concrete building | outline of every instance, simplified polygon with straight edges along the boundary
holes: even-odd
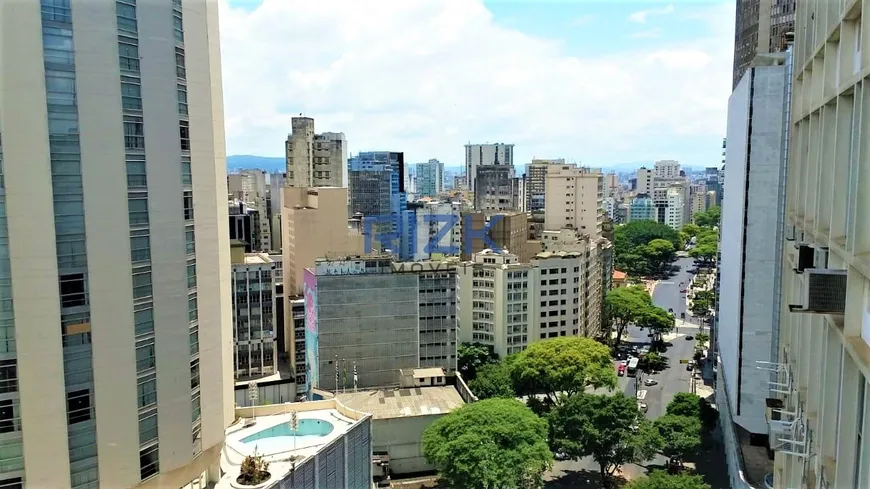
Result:
[[[473,254],[478,253],[493,246],[514,254],[523,262],[527,262],[530,258],[528,232],[529,227],[527,214],[519,212],[510,213],[506,212],[496,213],[472,212],[462,213],[461,228],[461,256],[463,261],[471,260]],[[485,232],[492,242],[488,244],[483,238]]]
[[[678,161],[672,160],[661,160],[654,163],[654,178],[659,179],[672,179],[680,177],[680,165]]]
[[[409,223],[417,221],[406,214],[408,207],[406,179],[408,172],[404,162],[404,154],[399,152],[376,151],[378,152],[363,152],[351,158],[349,162],[350,186],[350,214],[361,214],[365,219],[363,232],[366,236],[367,248],[392,253],[403,259],[409,259],[408,252],[407,232]],[[407,238],[403,247],[402,237]]]
[[[863,95],[865,71],[870,64],[870,40],[860,16],[870,4],[862,0],[842,9],[836,4],[821,4],[821,10],[803,2],[797,3],[793,90],[790,136],[793,141],[788,163],[782,279],[782,310],[778,339],[778,365],[789,374],[782,394],[770,393],[782,404],[781,423],[769,423],[775,442],[774,487],[804,487],[808,482],[831,488],[858,488],[870,486],[870,439],[867,435],[870,412],[867,381],[870,375],[870,272],[866,261],[870,247],[870,222],[865,218],[870,207],[868,155],[868,125],[861,122],[868,113],[869,99]],[[726,199],[732,191],[730,181],[726,187]],[[734,143],[729,141],[729,154]]]
[[[424,204],[416,211],[416,245],[414,250],[413,261],[430,260],[445,256],[458,256],[462,250],[461,204],[457,202],[429,202]]]
[[[636,171],[636,194],[652,195],[653,183],[655,174],[654,170],[649,169],[642,167]]]
[[[273,274],[274,265],[267,254],[251,253],[244,253],[243,247],[234,246],[232,250],[232,289],[234,360],[234,376],[241,379],[277,373],[278,351],[274,303]]]
[[[386,387],[399,385],[401,369],[436,367],[451,373],[456,370],[456,272],[450,262],[394,262],[388,254],[376,257],[346,257],[334,259],[318,259],[314,267],[306,270],[306,308],[310,303],[313,309],[307,313],[309,322],[306,339],[310,387],[330,391]]]
[[[471,190],[475,189],[475,182],[477,175],[477,168],[481,166],[502,165],[513,167],[514,165],[513,152],[514,144],[495,143],[491,144],[465,144],[465,161],[466,189]]]
[[[539,212],[544,210],[546,187],[546,177],[548,168],[552,165],[565,166],[566,162],[564,158],[558,159],[533,159],[528,166],[528,172],[525,187],[525,199],[526,207],[525,211],[532,212]]]
[[[135,2],[4,2],[0,10],[0,122],[2,129],[2,178],[0,182],[0,256],[3,340],[0,349],[5,387],[2,393],[3,449],[0,455],[0,486],[44,488],[184,487],[195,481],[217,481],[225,428],[233,420],[229,249],[218,8],[214,2],[190,1],[136,6]]]
[[[733,79],[733,88],[735,88],[755,57],[760,54],[781,52],[786,50],[790,38],[789,34],[794,32],[796,4],[796,0],[737,0],[736,9]]]
[[[331,398],[300,403],[288,403],[236,409],[236,417],[243,420],[226,431],[227,444],[221,455],[221,466],[225,473],[214,489],[233,489],[240,486],[235,482],[241,472],[241,466],[246,456],[254,454],[261,456],[269,465],[270,478],[263,487],[271,488],[316,489],[370,489],[372,485],[372,416],[347,407],[339,400]],[[296,422],[299,434],[287,437],[288,428]]]
[[[268,175],[262,170],[251,169],[228,175],[228,191],[232,203],[243,203],[247,208],[256,210],[258,218],[255,224],[257,228],[254,232],[258,240],[258,245],[251,251],[268,251],[272,249],[272,242],[271,219],[272,210],[270,206]]]
[[[604,182],[603,180],[604,197],[607,198],[617,199],[621,198],[621,189],[618,175],[614,173],[610,173],[603,176]]]
[[[783,144],[787,99],[787,78],[791,73],[783,63],[783,55],[760,56],[747,71],[729,100],[728,139],[732,142],[725,166],[729,190],[724,197],[721,227],[721,259],[719,263],[719,290],[717,335],[720,359],[734,423],[750,433],[766,436],[765,399],[769,396],[768,371],[759,369],[759,362],[769,362],[776,352],[774,331],[778,329],[780,310],[780,261],[786,164]]]
[[[685,222],[685,216],[684,212],[685,208],[682,189],[672,187],[667,189],[665,213],[663,223],[676,230],[681,229]]]
[[[416,165],[416,195],[423,197],[437,197],[444,189],[444,164],[436,159],[432,159],[425,163],[420,163]]]
[[[698,185],[693,185],[690,192],[691,197],[690,212],[690,216],[686,219],[687,223],[692,222],[695,216],[706,211],[708,202],[710,199],[706,190],[706,186],[703,184]]]
[[[652,200],[649,196],[639,194],[630,201],[628,216],[628,222],[631,222],[645,220],[650,220],[657,221],[657,216],[656,209]]]
[[[476,210],[496,212],[501,211],[516,211],[520,209],[520,205],[518,181],[512,166],[498,165],[479,166],[473,189],[474,193],[474,206]]]
[[[600,236],[604,216],[603,197],[603,174],[573,165],[564,166],[553,166],[549,168],[546,178],[545,229],[558,231],[564,228],[573,228],[584,234],[592,236]]]
[[[347,187],[348,183],[347,150],[347,144],[344,133],[328,133],[316,134],[314,127],[314,118],[300,117],[292,117],[291,125],[292,129],[285,143],[286,167],[286,186],[301,188],[322,187]]]

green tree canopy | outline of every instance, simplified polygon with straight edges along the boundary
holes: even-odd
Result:
[[[666,415],[694,418],[698,419],[706,430],[712,430],[718,418],[718,411],[706,400],[692,393],[687,393],[683,392],[675,395],[671,402],[666,406]]]
[[[509,367],[506,363],[489,364],[485,365],[478,369],[476,377],[467,384],[471,390],[479,399],[498,398],[514,398],[515,395],[511,377]]]
[[[705,299],[701,299],[695,298],[692,302],[691,311],[693,315],[700,317],[704,317],[709,313],[712,306],[710,302]]]
[[[547,443],[548,425],[520,402],[512,399],[487,399],[464,406],[438,419],[424,431],[422,439],[423,452],[427,460],[435,466],[449,487],[489,489],[522,489],[541,486],[543,474],[552,465],[552,454]]]
[[[615,388],[617,381],[609,348],[593,339],[582,337],[561,337],[534,342],[516,356],[510,365],[511,376],[517,393],[522,394],[545,393],[552,403],[558,402],[558,393],[562,392],[570,396],[584,391],[587,386]]]
[[[649,352],[642,358],[643,365],[642,369],[648,372],[661,371],[668,367],[668,361],[667,357],[655,352]]]
[[[632,481],[622,489],[712,489],[710,485],[704,482],[703,478],[697,475],[681,474],[671,475],[664,471],[659,470],[651,472],[649,476],[637,479]]]
[[[630,286],[628,287],[621,287],[608,291],[605,297],[605,307],[607,316],[610,322],[611,328],[614,328],[616,335],[614,346],[618,347],[622,340],[622,336],[627,326],[632,323],[636,322],[641,313],[652,306],[652,299],[643,286]]]
[[[680,234],[666,225],[652,221],[634,221],[617,227],[614,232],[614,257],[616,268],[626,271],[631,276],[644,276],[662,273],[665,265],[669,264],[675,256],[675,251],[682,248],[682,240]],[[658,240],[668,241],[674,249],[669,252]]]
[[[591,455],[598,464],[602,481],[609,486],[610,478],[617,469],[624,464],[640,462],[651,459],[664,444],[659,435],[644,418],[638,408],[636,399],[618,393],[614,395],[604,395],[582,394],[571,398],[552,412],[550,419],[553,435],[553,445],[570,457],[577,459]]]
[[[681,228],[681,232],[685,233],[687,236],[692,237],[697,236],[701,230],[699,226],[693,223],[690,223],[685,225]]]
[[[671,332],[675,326],[675,319],[672,314],[660,307],[650,304],[636,313],[635,323],[639,326],[649,328],[651,332],[659,336]]]
[[[666,264],[667,266],[676,259],[676,253],[677,249],[672,242],[664,239],[652,239],[645,247],[641,248],[643,256],[645,256],[653,270],[658,271],[662,270]]]
[[[688,252],[691,257],[701,261],[705,264],[711,264],[715,259],[719,250],[716,245],[704,244],[695,246]]]
[[[701,227],[713,227],[719,225],[721,217],[721,209],[717,206],[712,206],[704,212],[699,213],[694,216],[695,224]]]
[[[485,365],[498,362],[498,355],[494,353],[491,346],[478,343],[462,343],[458,349],[457,356],[458,370],[466,381],[474,379],[479,368]]]
[[[701,290],[694,293],[694,299],[696,300],[700,299],[701,300],[705,300],[712,303],[715,299],[715,292],[708,290]]]
[[[657,419],[653,422],[659,433],[664,441],[664,446],[662,452],[666,457],[682,460],[696,453],[701,444],[701,423],[699,419],[695,417],[681,416],[667,414]]]

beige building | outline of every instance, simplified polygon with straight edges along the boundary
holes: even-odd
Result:
[[[267,182],[267,175],[265,171],[254,169],[248,169],[227,175],[228,191],[231,199],[244,203],[257,211],[259,218],[256,223],[260,246],[262,250],[257,251],[279,250],[280,248],[273,248],[272,223],[269,217],[271,213],[268,201],[269,184]]]
[[[481,236],[486,227],[491,226],[487,231],[488,236],[497,247],[517,256],[521,262],[528,262],[531,256],[529,249],[532,248],[528,239],[529,228],[527,214],[522,212],[497,212],[493,213],[481,212],[466,212],[461,214],[461,258],[466,261],[471,260],[474,253],[478,253],[488,248],[487,244]],[[493,219],[497,219],[494,224]]]
[[[292,122],[292,131],[288,136],[285,144],[286,164],[286,186],[303,188],[318,187],[348,187],[347,148],[347,143],[343,133],[329,133],[315,134],[314,119],[307,117],[293,117]]]
[[[230,270],[218,4],[204,0],[154,3],[137,9],[136,2],[71,2],[3,2],[0,11],[0,124],[2,131],[2,174],[0,238],[1,362],[3,369],[3,449],[0,453],[0,486],[40,488],[202,487],[220,477],[219,458],[227,427],[233,420]]]
[[[680,165],[678,161],[672,160],[660,160],[655,162],[654,167],[655,178],[668,179],[672,179],[680,177]]]
[[[603,175],[575,165],[550,166],[546,177],[545,230],[560,230],[564,228],[570,228],[575,229],[584,234],[600,237],[602,224],[604,217],[603,192]]]
[[[702,213],[706,211],[709,197],[705,185],[692,186],[691,195],[691,212],[687,221],[691,222],[697,214]]]
[[[636,171],[636,194],[640,195],[641,194],[652,196],[653,183],[655,172],[653,170],[642,167]]]
[[[779,332],[779,357],[786,394],[776,395],[783,403],[782,424],[770,423],[770,427],[779,431],[773,483],[776,488],[807,487],[853,488],[870,487],[870,363],[870,231],[870,192],[870,134],[861,119],[870,113],[870,100],[863,92],[870,63],[870,23],[860,21],[865,6],[870,13],[870,1],[859,0],[844,10],[836,3],[823,4],[797,3],[791,118],[793,124],[786,193],[785,232],[788,241],[783,244],[782,311]],[[800,275],[793,270],[807,266],[825,269],[825,276],[804,269]]]

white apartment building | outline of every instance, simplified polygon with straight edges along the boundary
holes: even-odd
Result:
[[[709,198],[705,185],[702,184],[698,185],[693,185],[690,192],[691,198],[690,215],[686,220],[687,222],[691,222],[697,214],[704,213],[707,209],[707,205]]]
[[[416,212],[417,239],[413,261],[431,260],[441,256],[458,256],[461,252],[462,247],[461,224],[461,202],[429,202]],[[452,249],[456,253],[445,253],[440,250]],[[443,233],[437,240],[439,233]]]
[[[548,251],[537,254],[529,263],[520,263],[517,256],[504,251],[485,250],[474,255],[472,261],[457,265],[458,283],[458,311],[460,340],[464,342],[477,342],[493,346],[495,352],[501,356],[520,352],[534,341],[562,336],[593,336],[600,331],[602,290],[600,258],[595,243],[585,239],[578,239],[573,230],[564,230],[568,233],[552,232],[547,235],[551,248],[568,247],[576,251]]]
[[[232,286],[234,365],[234,376],[238,379],[243,379],[274,374],[278,369],[277,328],[282,327],[276,320],[274,280],[279,272],[269,255],[264,253],[249,253],[245,254],[243,250],[233,249]]]
[[[546,177],[549,167],[553,165],[562,166],[567,165],[563,157],[558,159],[533,159],[529,165],[524,184],[522,202],[524,206],[521,210],[529,212],[538,212],[543,210],[545,202],[546,184]]]
[[[685,221],[684,214],[685,209],[682,189],[672,187],[667,189],[666,194],[666,204],[663,223],[676,230],[680,230]]]
[[[546,177],[545,220],[545,230],[560,230],[564,228],[577,229],[580,233],[596,236],[600,235],[604,215],[603,198],[603,176],[600,172],[596,172],[573,165],[555,166],[549,167]]]
[[[286,166],[286,186],[293,187],[348,187],[348,162],[347,142],[343,133],[334,133],[328,132],[320,134],[315,133],[313,118],[305,117],[292,117],[292,131],[285,142]]]
[[[867,383],[870,376],[870,222],[866,217],[870,207],[870,135],[865,118],[870,114],[870,98],[865,94],[867,69],[870,65],[870,23],[861,21],[865,7],[870,14],[870,1],[859,0],[844,7],[840,2],[819,3],[797,2],[791,137],[785,212],[786,239],[782,271],[782,313],[779,332],[779,365],[789,376],[780,380],[787,394],[775,395],[784,404],[780,416],[784,422],[769,425],[776,434],[774,484],[776,488],[822,487],[839,488],[870,488],[870,403]],[[802,274],[794,271],[808,265],[826,270],[823,275],[804,268]],[[732,184],[727,182],[725,195],[731,192]]]
[[[0,351],[5,387],[0,395],[3,434],[0,455],[0,486],[39,488],[191,488],[217,481],[226,427],[233,422],[230,270],[218,4],[204,0],[165,2],[44,1],[2,2],[0,17],[0,125],[2,132],[2,185],[0,189],[0,287],[2,339]]]
[[[485,144],[465,144],[465,170],[467,189],[471,190],[475,189],[475,183],[477,175],[477,167],[482,166],[499,165],[514,166],[514,144],[500,143]]]
[[[654,166],[655,178],[670,179],[680,177],[680,163],[674,160],[661,160],[655,162]]]
[[[644,194],[652,197],[653,184],[655,173],[653,170],[642,167],[636,171],[636,194]]]

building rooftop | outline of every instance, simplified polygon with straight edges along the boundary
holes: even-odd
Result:
[[[247,253],[245,256],[245,264],[251,264],[249,265],[260,264],[266,264],[274,262],[267,253]]]
[[[403,389],[390,389],[337,394],[337,399],[344,405],[354,410],[372,414],[374,419],[386,419],[434,414],[447,413],[460,407],[465,404],[454,386],[434,386],[432,387],[419,387]]]
[[[442,368],[432,367],[434,368],[426,368],[414,369],[412,374],[415,379],[423,378],[440,377],[444,377],[445,374]]]
[[[621,271],[615,270],[614,269],[612,276],[613,279],[618,280],[625,280],[627,277],[627,273]]]

